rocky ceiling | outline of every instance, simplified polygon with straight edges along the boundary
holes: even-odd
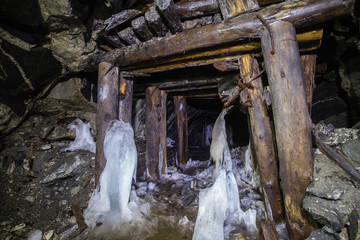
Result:
[[[88,81],[96,82],[96,76],[85,72],[83,68],[83,61],[95,53],[106,51],[118,46],[93,30],[96,24],[103,22],[114,14],[118,13],[126,9],[141,9],[153,1],[149,0],[44,0],[2,0],[0,8],[0,135],[6,134],[20,123],[31,113],[35,101],[46,96],[49,89],[53,88],[58,82],[63,82],[75,77]],[[343,19],[338,19],[325,25],[325,31],[321,48],[317,51],[318,57],[318,72],[317,79],[318,87],[315,91],[313,112],[320,111],[317,120],[323,119],[321,109],[338,109],[337,114],[342,112],[344,105],[349,111],[352,125],[359,121],[360,83],[360,30],[358,16],[350,16]],[[190,22],[182,20],[182,25],[186,28],[192,26]],[[174,1],[179,6],[185,1]],[[359,1],[356,2],[356,13],[359,8]],[[120,40],[120,44],[129,44]]]

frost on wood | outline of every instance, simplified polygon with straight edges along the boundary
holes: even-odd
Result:
[[[132,179],[136,177],[137,153],[134,138],[134,133],[130,124],[122,121],[114,120],[109,123],[104,142],[104,154],[107,161],[105,168],[101,175],[97,189],[95,189],[89,203],[88,207],[85,212],[85,219],[87,224],[92,228],[101,223],[105,226],[112,228],[120,228],[120,224],[125,222],[135,224],[143,221],[142,216],[149,212],[149,207],[137,197],[135,192],[131,192]]]
[[[83,121],[78,118],[77,119],[72,122],[72,123],[68,125],[68,129],[74,131],[76,131],[76,137],[74,141],[66,148],[63,150],[65,151],[86,150],[95,153],[96,149],[96,146],[92,136],[90,132],[90,123],[85,124]]]

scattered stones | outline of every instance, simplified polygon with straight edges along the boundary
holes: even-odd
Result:
[[[17,225],[10,230],[10,232],[14,232],[24,228],[26,227],[26,224],[24,223],[20,223],[22,224]]]
[[[320,152],[316,152],[314,164],[314,180],[307,189],[307,194],[304,199],[303,204],[304,209],[312,215],[312,217],[327,228],[326,233],[322,230],[316,231],[312,237],[315,239],[332,239],[330,237],[326,238],[327,234],[331,234],[339,240],[341,235],[346,235],[343,228],[347,227],[353,213],[358,206],[360,206],[360,185],[356,182],[352,181],[351,177],[336,163]],[[347,154],[354,154],[355,150],[348,147],[349,146],[353,147],[357,144],[358,132],[351,129],[335,129],[329,133],[327,138],[334,146],[341,145],[342,149],[346,149]],[[357,224],[350,224],[350,228],[355,225]]]
[[[34,197],[32,196],[28,196],[24,198],[26,199],[25,200],[31,203],[34,203]]]
[[[44,144],[46,145],[42,145],[40,148],[40,150],[44,151],[47,150],[51,149],[51,144]]]
[[[51,230],[46,232],[45,231],[44,236],[45,240],[50,240],[54,235],[54,230]]]
[[[75,195],[80,191],[81,187],[79,186],[77,186],[73,188],[70,190],[71,195]]]

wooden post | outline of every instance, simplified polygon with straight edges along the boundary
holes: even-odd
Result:
[[[263,191],[263,196],[268,218],[275,223],[283,222],[283,206],[278,175],[278,170],[276,158],[275,148],[273,140],[273,134],[271,129],[270,120],[263,104],[263,86],[261,76],[252,81],[252,77],[256,76],[260,73],[258,63],[256,59],[247,54],[240,58],[241,71],[241,76],[244,82],[251,83],[253,88],[248,90],[249,97],[251,106],[248,108],[250,124],[250,130],[252,141],[253,153],[259,167],[260,180]]]
[[[128,79],[124,78],[122,73],[120,73],[119,88],[119,120],[122,120],[131,124],[132,111],[133,91],[133,81]]]
[[[176,96],[173,98],[174,100],[175,118],[177,129],[177,155],[176,164],[179,166],[185,166],[188,160],[188,132],[187,115],[187,111],[186,98],[182,96]]]
[[[106,164],[106,160],[104,154],[104,140],[106,131],[108,124],[111,120],[117,119],[118,115],[117,111],[119,102],[118,101],[118,86],[119,70],[117,67],[113,67],[110,71],[108,70],[112,67],[111,63],[102,62],[99,64],[98,77],[98,86],[97,109],[97,119],[96,150],[95,175],[95,184],[97,185],[101,174]]]
[[[166,92],[155,87],[148,87],[145,93],[146,105],[146,156],[147,176],[150,181],[156,181],[160,179],[162,174],[166,173]]]
[[[311,129],[311,122],[306,102],[303,72],[301,68],[299,52],[296,36],[295,29],[291,23],[283,21],[279,21],[270,24],[271,33],[265,28],[262,33],[262,47],[271,93],[279,161],[281,182],[286,215],[287,226],[289,233],[291,239],[305,239],[315,228],[315,221],[302,209],[302,204],[306,188],[311,182],[313,178],[313,163]]]
[[[263,86],[261,76],[253,80],[253,77],[258,76],[260,72],[257,60],[249,54],[246,54],[240,57],[240,71],[241,77],[245,83],[251,83],[252,87],[248,89],[250,103],[250,107],[248,107],[249,117],[252,152],[259,168],[260,179],[263,192],[263,197],[268,219],[275,223],[279,223],[283,222],[283,206],[278,175],[278,170],[272,132],[269,118],[266,110],[263,104]],[[238,14],[242,11],[249,10],[259,7],[259,6],[256,0],[237,0],[233,1],[219,0],[221,2],[220,6],[223,16],[225,12],[233,13],[225,15],[228,17]]]
[[[302,55],[300,58],[302,69],[304,73],[305,85],[306,98],[308,107],[308,110],[311,117],[312,103],[313,91],[316,86],[315,84],[315,80],[316,60],[317,56],[314,54],[310,54],[308,55]]]

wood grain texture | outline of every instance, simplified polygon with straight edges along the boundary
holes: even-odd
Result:
[[[312,126],[310,116],[307,107],[303,73],[301,68],[299,51],[294,26],[289,22],[280,21],[270,24],[273,40],[272,42],[268,29],[263,31],[262,44],[264,58],[271,92],[272,104],[279,162],[281,183],[285,208],[287,227],[291,239],[306,239],[315,228],[315,221],[302,209],[302,203],[306,189],[313,179],[313,161],[311,132]],[[272,48],[275,53],[271,54]]]
[[[157,181],[161,178],[161,174],[165,173],[166,165],[166,92],[155,87],[148,87],[145,93],[146,105],[146,129],[145,133],[146,139],[146,155],[145,155],[147,171],[147,176],[148,180],[153,181]]]
[[[177,133],[177,139],[176,144],[177,142],[177,161],[176,161],[178,166],[185,166],[188,160],[188,130],[187,115],[187,111],[186,98],[182,96],[176,96],[172,99],[174,99],[174,104],[175,118]]]
[[[292,0],[277,4],[271,5],[265,8],[252,12],[248,12],[216,24],[207,25],[200,28],[192,29],[168,37],[153,39],[146,42],[111,51],[100,55],[94,55],[86,60],[84,64],[87,70],[97,68],[97,63],[105,59],[109,62],[114,63],[123,70],[124,67],[150,61],[155,61],[173,56],[184,56],[195,50],[204,50],[224,44],[228,44],[244,40],[261,37],[261,30],[265,28],[257,16],[260,15],[269,23],[281,20],[290,22],[296,27],[307,27],[313,25],[322,23],[328,20],[349,14],[353,11],[354,0],[320,0],[316,1],[310,0]]]
[[[97,120],[96,127],[97,125],[96,142],[96,150],[95,173],[95,182],[97,186],[101,174],[106,164],[106,160],[104,154],[104,140],[106,131],[108,124],[111,120],[117,119],[118,115],[118,94],[119,88],[118,84],[119,74],[119,70],[116,66],[109,71],[113,64],[110,63],[103,62],[99,64],[98,81],[98,87],[97,110]],[[105,75],[103,74],[108,73]]]
[[[119,84],[119,112],[118,110],[119,115],[118,119],[131,124],[132,111],[133,95],[133,80],[130,80],[123,77],[123,73],[121,71],[120,75]]]

